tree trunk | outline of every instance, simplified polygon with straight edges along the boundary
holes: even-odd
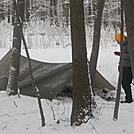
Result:
[[[97,5],[96,13],[97,11],[97,13],[94,26],[94,30],[93,43],[91,56],[90,61],[90,68],[89,66],[90,70],[90,74],[91,82],[92,87],[94,87],[94,81],[96,70],[98,56],[100,43],[100,39],[101,25],[102,15],[105,2],[105,0],[98,0]]]
[[[63,1],[62,4],[62,9],[63,13],[62,11],[62,17],[65,18],[62,25],[63,25],[64,28],[64,26],[68,27],[69,25],[69,12],[70,4],[68,3],[65,2],[67,1]]]
[[[10,23],[10,5],[8,5],[8,23]]]
[[[55,24],[55,25],[59,27],[58,16],[57,9],[58,11],[57,7],[57,4],[58,0],[53,0],[53,13]]]
[[[15,13],[14,4],[12,0],[11,2],[11,7],[13,7],[9,9],[11,9],[11,19],[12,25],[16,24],[14,23],[15,19]]]
[[[16,12],[16,14],[17,26],[21,28],[17,30],[20,30],[14,33],[18,33],[20,38],[21,39],[22,39],[26,52],[28,58],[29,66],[30,71],[29,69],[29,71],[32,82],[33,88],[34,89],[37,96],[37,98],[39,106],[40,113],[41,115],[42,127],[45,126],[45,118],[43,112],[43,110],[41,102],[39,90],[35,84],[34,79],[32,73],[32,68],[30,58],[27,47],[26,43],[22,29],[23,21],[21,21],[25,19],[21,18],[22,16],[19,11],[20,11],[17,7],[16,0],[14,0],[14,9]],[[11,72],[10,78],[12,78],[13,75],[14,77],[15,72],[15,70],[12,74]],[[16,55],[17,59],[20,55]],[[13,79],[13,83],[14,82],[14,78],[16,78],[15,76]],[[14,62],[11,62],[11,66],[12,64]],[[14,60],[13,58],[10,60]],[[10,70],[12,71],[12,67]],[[9,86],[10,88],[10,84],[9,82]],[[11,84],[11,87],[13,84],[15,83]],[[19,79],[16,80],[18,84],[18,82],[17,80]],[[18,60],[19,62],[21,61],[19,60]],[[18,78],[18,74],[17,77]],[[24,3],[23,4],[24,6]],[[12,83],[12,80],[11,81]]]
[[[70,3],[71,29],[72,47],[72,51],[73,69],[73,102],[71,118],[71,125],[77,126],[75,125],[80,125],[84,122],[88,121],[88,119],[92,116],[91,105],[91,92],[89,84],[88,74],[87,59],[86,41],[85,32],[84,11],[83,0],[71,0]],[[86,118],[87,117],[89,118]]]
[[[25,21],[28,22],[29,21],[30,13],[29,14],[30,8],[30,4],[29,0],[26,0],[25,3],[25,12],[26,10],[25,17]]]
[[[14,32],[13,37],[13,45],[11,55],[11,61],[9,75],[8,85],[7,92],[9,95],[16,95],[18,92],[18,86],[19,76],[20,60],[21,44],[20,28],[20,26],[15,25],[14,27],[13,34]]]
[[[131,64],[133,75],[134,78],[134,0],[123,0],[123,4],[125,13],[126,23],[127,33],[128,37],[127,35],[128,39],[128,48],[130,56]]]
[[[24,7],[25,3],[24,5],[25,0],[17,0],[17,2],[18,14],[21,20],[22,25],[24,21]]]
[[[53,18],[54,20],[53,13],[53,8],[52,10],[53,6],[53,0],[50,0],[50,14],[49,12],[50,16],[49,14],[50,18],[50,26],[53,25]]]
[[[117,92],[116,96],[115,105],[113,117],[114,120],[118,119],[119,108],[119,104],[121,91],[121,86],[123,74],[123,70],[122,63],[123,59],[122,61],[124,54],[123,56],[122,49],[123,45],[119,45],[121,46],[120,51],[121,51],[120,60],[120,70],[119,75],[117,88]],[[123,5],[122,0],[121,1],[121,37],[120,41],[122,41],[119,43],[123,44],[123,39],[124,31],[123,33],[124,29],[124,25],[123,12]]]
[[[19,77],[20,61],[21,45],[21,36],[20,32],[22,28],[22,26],[21,24],[20,26],[19,21],[15,15],[14,29],[13,32],[13,45],[11,55],[11,61],[9,73],[9,78],[8,82],[7,93],[10,95],[16,95],[18,92],[18,87]],[[21,20],[21,22],[23,25],[24,15],[24,0],[18,0],[18,1],[17,5],[18,3],[17,9],[18,7],[18,14]]]

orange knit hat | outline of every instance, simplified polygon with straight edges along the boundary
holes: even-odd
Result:
[[[116,33],[115,39],[119,44],[120,42],[121,34],[119,32],[117,35]],[[127,40],[127,38],[124,34],[123,36],[123,42],[126,42]]]

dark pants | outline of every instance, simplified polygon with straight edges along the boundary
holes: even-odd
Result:
[[[125,97],[127,103],[128,101],[128,103],[133,101],[132,96],[131,86],[132,80],[132,72],[131,67],[123,67],[123,73],[122,82],[122,86],[125,92],[126,96]]]

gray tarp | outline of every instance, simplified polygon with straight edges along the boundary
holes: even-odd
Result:
[[[45,98],[51,100],[58,94],[63,90],[67,83],[68,82],[72,79],[72,63],[50,63],[42,62],[34,60],[31,60],[33,75],[37,86],[40,91],[40,94],[42,98]],[[31,79],[29,73],[29,67],[27,58],[23,56],[21,56],[20,69],[19,84],[20,94],[32,96],[35,96],[35,93],[32,87],[31,83]],[[10,51],[1,59],[0,64],[0,90],[6,90],[7,83],[8,79],[10,62],[11,53]],[[100,74],[97,70],[95,81],[95,87],[99,89],[107,88],[110,89],[116,89]]]

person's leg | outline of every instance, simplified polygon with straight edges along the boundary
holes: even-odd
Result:
[[[133,101],[132,96],[131,86],[132,80],[132,72],[130,67],[124,67],[123,70],[122,84],[122,86],[125,92],[126,96],[125,95],[126,102],[130,103],[131,102]]]

